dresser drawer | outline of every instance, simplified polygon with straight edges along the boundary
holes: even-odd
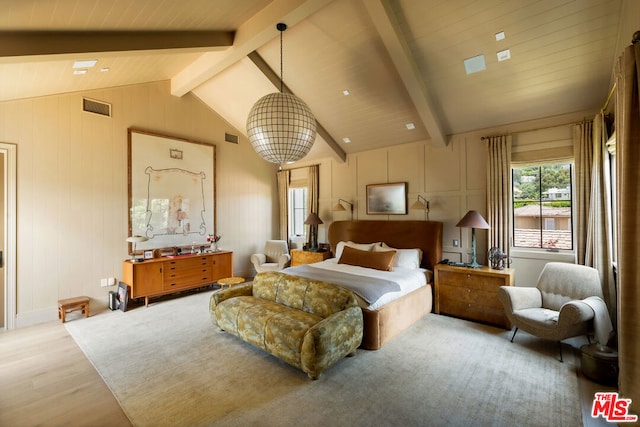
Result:
[[[475,289],[471,287],[463,288],[458,286],[444,285],[440,284],[439,294],[441,307],[441,311],[444,311],[452,301],[458,301],[467,304],[481,305],[487,307],[492,307],[498,309],[502,309],[502,305],[497,296],[497,290],[488,291],[483,289]]]
[[[170,261],[165,262],[164,275],[164,281],[163,288],[167,290],[186,287],[190,287],[199,284],[206,284],[213,283],[212,265],[210,257],[201,257],[197,257]]]
[[[439,278],[440,284],[444,284],[452,286],[458,286],[466,288],[481,289],[489,291],[496,291],[501,286],[506,284],[503,277],[480,275],[482,274],[474,274],[466,272],[440,271],[439,274]]]

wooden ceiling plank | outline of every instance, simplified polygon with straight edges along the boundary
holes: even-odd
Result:
[[[275,0],[243,24],[237,29],[234,44],[222,57],[215,52],[208,52],[204,54],[172,79],[171,86],[171,93],[175,96],[182,96],[248,55],[277,36],[277,31],[275,27],[278,22],[284,22],[290,27],[300,22],[331,2],[333,0]]]
[[[377,30],[414,104],[422,121],[430,136],[433,146],[447,146],[447,140],[437,117],[427,89],[421,77],[417,66],[406,41],[400,31],[397,20],[387,0],[364,1],[366,7]]]
[[[14,57],[79,53],[117,52],[191,48],[227,48],[233,44],[234,38],[234,31],[0,31],[0,57]]]

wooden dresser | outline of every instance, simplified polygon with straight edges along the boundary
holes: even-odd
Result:
[[[123,270],[122,281],[130,286],[130,298],[145,298],[145,304],[148,305],[149,297],[167,294],[182,290],[200,287],[215,283],[219,279],[233,276],[233,253],[226,251],[218,252],[151,259],[140,262],[133,263],[129,260],[123,261]]]
[[[321,252],[315,252],[295,249],[291,251],[291,266],[296,266],[305,264],[309,264],[323,261],[331,257],[331,253],[327,251]]]
[[[511,325],[506,316],[502,305],[498,298],[498,290],[500,286],[513,286],[515,282],[515,270],[508,268],[501,270],[495,270],[485,266],[480,268],[457,267],[448,265],[438,264],[435,268],[435,312],[499,326],[510,329]]]

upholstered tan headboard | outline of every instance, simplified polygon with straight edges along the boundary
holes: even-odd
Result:
[[[328,231],[328,240],[334,255],[337,243],[341,241],[350,241],[361,243],[385,242],[389,246],[396,248],[419,248],[423,251],[422,268],[432,269],[442,258],[442,243],[443,223],[435,221],[391,221],[361,220],[359,221],[337,221],[330,223]]]

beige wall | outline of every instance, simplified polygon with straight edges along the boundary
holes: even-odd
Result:
[[[260,159],[243,136],[237,145],[224,142],[224,132],[239,133],[192,95],[177,98],[170,95],[169,81],[133,86],[0,103],[0,141],[17,144],[17,302],[17,326],[56,318],[56,301],[60,298],[82,295],[91,296],[93,309],[106,307],[109,288],[100,287],[100,278],[121,277],[121,261],[127,257],[127,127],[134,127],[215,144],[217,148],[217,228],[223,236],[220,247],[233,250],[235,274],[251,275],[249,255],[263,246],[265,240],[277,236],[275,177],[277,167]],[[81,96],[112,103],[113,117],[108,118],[81,111]]]

